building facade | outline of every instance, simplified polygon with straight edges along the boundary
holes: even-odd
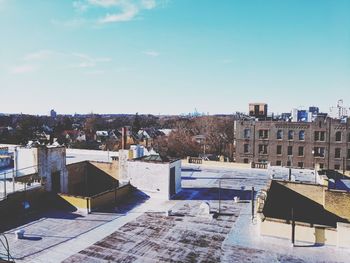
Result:
[[[335,119],[322,117],[318,117],[312,122],[295,122],[273,121],[238,120],[236,124],[236,162],[247,163],[269,163],[275,166],[280,166],[306,168],[332,169],[345,171],[350,169],[350,118],[345,122]]]
[[[265,103],[250,103],[249,106],[249,116],[255,117],[258,118],[265,118],[267,117],[268,109],[268,105]]]

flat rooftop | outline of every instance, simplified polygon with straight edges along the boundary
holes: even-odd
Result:
[[[189,165],[182,169],[182,183],[183,191],[178,194],[174,200],[166,201],[156,196],[136,191],[127,202],[108,209],[87,215],[65,211],[52,211],[28,218],[17,223],[20,227],[13,227],[5,233],[10,243],[10,252],[17,262],[157,262],[347,262],[350,255],[350,250],[344,250],[326,246],[321,247],[309,246],[291,247],[290,241],[259,236],[256,221],[251,219],[251,186],[256,191],[266,187],[269,181],[269,176],[267,170],[249,169],[215,169]],[[18,228],[25,230],[25,239],[15,240],[15,232]],[[204,203],[208,203],[212,214],[204,214],[199,211]],[[218,218],[213,218],[213,213],[219,211],[219,206],[221,213]],[[240,197],[240,202],[235,203],[232,199],[236,196]],[[170,216],[165,212],[171,210]]]

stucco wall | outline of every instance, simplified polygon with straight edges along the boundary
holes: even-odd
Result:
[[[36,148],[31,148],[31,149],[16,147],[15,149],[14,160],[15,170],[17,170],[17,176],[20,176],[34,173],[38,172],[38,166],[37,168],[38,158],[38,149]]]
[[[127,150],[120,150],[119,153],[119,179],[122,183],[126,183],[129,181],[128,174],[128,165],[129,151]]]
[[[39,147],[38,150],[38,171],[40,176],[46,178],[46,190],[51,192],[52,188],[52,182],[51,177],[53,172],[60,172],[60,180],[61,190],[60,192],[64,193],[68,193],[68,173],[66,167],[66,151],[65,147]]]
[[[130,181],[131,185],[142,191],[148,192],[159,193],[163,195],[167,198],[169,197],[169,178],[170,172],[169,163],[154,163],[138,161],[128,161],[128,166],[127,177]]]
[[[350,224],[344,223],[337,223],[337,229],[338,233],[337,238],[337,243],[338,247],[341,247],[350,248]]]
[[[295,240],[298,242],[303,242],[311,244],[322,244],[336,246],[338,242],[338,235],[336,229],[329,228],[320,226],[314,226],[299,224],[295,225]],[[263,235],[281,238],[287,239],[291,240],[292,229],[292,225],[288,223],[281,220],[273,220],[267,219],[260,223],[260,234]]]
[[[179,193],[181,190],[181,166],[182,162],[183,161],[180,160],[170,163],[170,168],[175,167],[175,179],[176,189],[176,193]]]

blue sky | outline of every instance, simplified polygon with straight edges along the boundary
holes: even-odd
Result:
[[[231,113],[237,111],[248,111],[248,102],[267,102],[273,112],[289,112],[293,107],[319,105],[324,112],[339,99],[343,98],[346,105],[350,105],[350,1],[346,0],[155,0],[30,0],[0,0],[0,94],[1,98],[0,112],[16,112],[46,114],[52,107],[60,113],[130,113],[177,114],[191,112],[196,108],[201,112],[218,113]]]

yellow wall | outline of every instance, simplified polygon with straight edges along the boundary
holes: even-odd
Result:
[[[326,190],[325,193],[325,209],[332,213],[333,213],[343,218],[350,220],[350,193],[341,191],[333,191],[335,190],[330,191]]]
[[[99,169],[103,171],[114,178],[115,179],[119,179],[119,163],[118,161],[114,161],[111,163],[104,162],[100,162],[90,161],[90,165],[91,164]]]
[[[132,190],[132,186],[128,184],[114,190],[110,190],[96,195],[91,197],[86,197],[69,195],[65,194],[58,194],[58,196],[71,205],[82,211],[87,212],[95,211],[99,208],[115,204],[116,200],[118,202],[122,201],[130,194]]]
[[[71,205],[79,209],[88,209],[88,197],[75,196],[63,194],[58,194],[59,198],[60,197]]]
[[[282,181],[276,181],[280,184],[306,197],[323,206],[324,204],[324,191],[326,187],[318,185],[301,183],[296,182]]]
[[[130,184],[123,186],[114,190],[107,191],[103,193],[94,196],[90,198],[91,206],[91,211],[93,211],[101,207],[105,206],[112,205],[116,202],[122,201],[127,195],[129,195],[132,190],[132,188]]]

